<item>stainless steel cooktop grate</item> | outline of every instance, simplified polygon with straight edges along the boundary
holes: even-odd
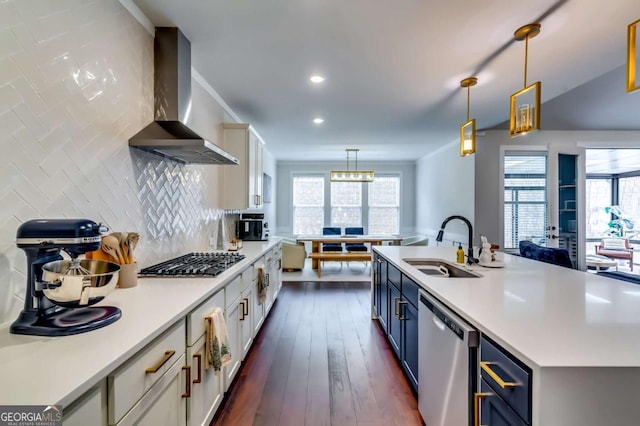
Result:
[[[236,253],[191,253],[142,269],[139,274],[141,277],[193,277],[214,276],[218,275],[233,265],[243,260],[246,256]]]

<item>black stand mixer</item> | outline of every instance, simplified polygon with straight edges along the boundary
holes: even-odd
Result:
[[[101,235],[108,229],[90,220],[81,219],[28,220],[18,228],[16,238],[17,246],[25,251],[27,258],[27,285],[23,310],[10,328],[11,333],[44,336],[61,336],[81,333],[103,327],[116,321],[122,316],[119,308],[110,306],[88,307],[103,299],[116,286],[120,266],[111,262],[92,260],[81,260],[77,257],[89,251],[99,250],[101,246]],[[63,249],[72,259],[64,260],[60,253]]]

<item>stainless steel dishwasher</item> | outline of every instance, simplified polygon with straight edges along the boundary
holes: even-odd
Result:
[[[473,393],[477,390],[478,364],[477,357],[479,337],[477,331],[430,295],[421,290],[419,294],[419,339],[418,390],[419,410],[427,426],[449,426],[472,425],[474,420]]]

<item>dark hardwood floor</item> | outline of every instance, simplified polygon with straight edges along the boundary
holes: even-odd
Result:
[[[377,323],[370,318],[370,283],[284,282],[282,291],[235,380],[224,403],[211,424],[216,425],[397,425],[407,426],[423,424],[417,408],[417,400],[412,392],[388,343]]]

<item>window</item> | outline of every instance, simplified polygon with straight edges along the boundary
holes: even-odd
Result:
[[[369,184],[369,207],[368,211],[369,229],[369,233],[373,235],[387,235],[399,233],[399,206],[400,180],[398,176],[377,176],[373,182]]]
[[[304,235],[321,234],[324,223],[324,176],[293,176],[293,233],[299,235]]]
[[[331,182],[331,225],[336,227],[357,226],[362,226],[362,183],[358,182]]]
[[[329,182],[329,174],[304,174],[300,173],[292,175],[293,223],[293,233],[297,235],[317,235],[322,233],[322,227],[329,224],[343,229],[350,226],[357,227],[363,227],[366,234],[381,235],[393,235],[399,233],[400,225],[400,198],[401,174],[376,175],[373,182],[364,184],[359,182]]]
[[[612,179],[592,178],[588,178],[586,181],[586,238],[600,238],[606,233],[611,216],[605,212],[605,207],[612,205]]]
[[[546,241],[545,237],[548,220],[547,195],[546,185],[547,163],[546,153],[533,153],[507,152],[504,158],[504,239],[505,249],[510,249],[518,248],[519,241],[529,239],[538,244],[544,245]]]
[[[631,177],[620,177],[618,183],[618,196],[620,209],[624,214],[634,222],[634,227],[624,235],[634,240],[640,239],[638,236],[638,230],[640,227],[640,176],[633,176]]]

